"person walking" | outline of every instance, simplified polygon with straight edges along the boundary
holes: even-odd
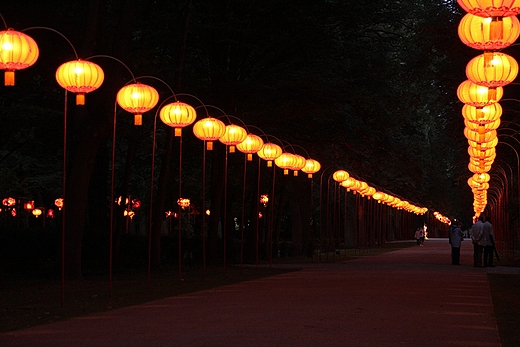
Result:
[[[415,232],[415,236],[414,236],[416,240],[416,244],[419,245],[421,244],[421,241],[422,229],[418,227]]]
[[[450,228],[451,255],[452,265],[460,265],[460,253],[461,243],[463,239],[463,233],[461,229],[462,224],[459,220],[454,220]]]
[[[491,216],[487,215],[483,224],[483,229],[481,243],[484,247],[483,256],[483,263],[484,267],[493,267],[494,247],[495,247],[494,234],[493,227],[489,220]]]
[[[472,226],[471,231],[471,237],[473,245],[474,250],[473,255],[473,267],[482,267],[483,248],[484,248],[481,242],[483,231],[483,223],[485,219],[483,214],[481,214],[477,222]]]

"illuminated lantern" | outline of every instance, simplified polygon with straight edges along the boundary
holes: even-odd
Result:
[[[285,152],[275,159],[275,165],[283,169],[284,171],[284,175],[288,175],[288,171],[293,168],[296,163],[297,158],[296,158],[294,154]]]
[[[516,41],[520,33],[520,22],[515,16],[505,17],[482,17],[467,13],[462,19],[458,28],[458,34],[462,42],[468,46],[475,49],[489,51],[500,50],[506,48]]]
[[[156,89],[148,85],[137,82],[138,83],[127,85],[120,89],[116,98],[118,104],[126,111],[134,114],[134,125],[142,125],[142,114],[150,110],[157,105],[159,99],[159,95]]]
[[[463,116],[468,122],[480,124],[492,123],[498,120],[502,114],[502,108],[499,103],[494,103],[494,104],[482,107],[477,107],[466,105],[463,106],[462,111]]]
[[[295,160],[294,163],[291,168],[293,170],[294,174],[294,176],[298,176],[298,171],[304,168],[306,164],[306,159],[303,157],[297,154],[293,154]]]
[[[76,94],[76,105],[85,105],[85,94],[93,91],[99,88],[103,82],[104,78],[104,73],[100,66],[92,62],[81,60],[74,60],[63,64],[56,70],[56,79],[59,85],[66,90]]]
[[[55,204],[58,208],[60,210],[62,209],[64,205],[64,201],[63,198],[59,198],[55,200]]]
[[[492,141],[493,139],[497,137],[497,133],[495,129],[495,131],[486,132],[483,134],[473,131],[466,127],[464,130],[464,136],[469,140],[480,143],[483,143]]]
[[[4,86],[15,86],[15,70],[21,70],[30,67],[37,61],[39,54],[39,50],[35,41],[29,36],[21,32],[10,29],[4,31],[0,31],[0,69],[5,70],[4,75]]]
[[[312,175],[317,172],[321,169],[321,164],[317,161],[313,159],[307,159],[305,165],[301,170],[303,172],[308,174],[308,178],[312,178]]]
[[[481,164],[476,165],[471,163],[469,163],[468,166],[469,171],[475,173],[482,173],[489,172],[491,169],[491,164],[486,165],[486,164],[481,165]]]
[[[219,138],[219,141],[229,147],[229,152],[234,154],[235,150],[235,146],[245,140],[247,136],[247,133],[245,129],[237,125],[232,124],[226,126],[224,134]]]
[[[498,139],[496,136],[495,138],[488,142],[484,142],[480,143],[475,141],[469,140],[468,139],[468,144],[472,147],[473,147],[479,150],[484,150],[496,147],[498,143]]]
[[[283,151],[281,147],[273,143],[265,143],[262,147],[257,153],[258,156],[263,159],[267,161],[267,165],[268,167],[272,167],[272,162],[281,155]]]
[[[195,121],[197,116],[195,109],[191,106],[187,104],[182,102],[177,101],[172,103],[168,104],[161,108],[159,116],[163,123],[171,127],[175,128],[175,136],[180,137],[182,134],[182,128],[191,125]]]
[[[467,12],[478,16],[485,17],[503,17],[514,16],[520,13],[520,0],[457,0],[458,4]]]
[[[262,194],[264,195],[261,195],[260,199],[260,203],[262,203],[264,207],[266,207],[269,200],[268,195],[266,194]]]
[[[497,87],[504,86],[512,82],[516,77],[518,73],[518,64],[514,58],[506,54],[498,52],[486,52],[474,58],[466,65],[466,75],[468,79],[477,84],[489,87]]]
[[[16,204],[16,200],[14,198],[10,197],[3,199],[2,204],[5,206],[10,207],[15,205]]]
[[[476,149],[472,147],[468,147],[468,154],[472,157],[481,159],[488,158],[492,157],[496,153],[495,148],[490,149],[485,151],[477,150]]]
[[[177,201],[178,205],[183,209],[188,208],[190,205],[190,199],[184,198],[179,198]]]
[[[34,201],[29,201],[24,204],[24,209],[29,211],[30,210],[34,209]]]
[[[373,199],[378,201],[378,203],[381,203],[381,201],[384,197],[384,193],[377,191],[372,195]]]
[[[477,132],[480,134],[498,129],[498,128],[500,124],[500,119],[495,120],[494,122],[482,124],[475,123],[469,122],[469,121],[465,119],[464,122],[465,125],[469,130]]]
[[[479,85],[469,80],[466,80],[460,84],[457,90],[457,95],[460,101],[468,105],[478,107],[482,107],[498,102],[503,96],[503,88],[501,87],[491,88],[484,86]]]
[[[348,177],[348,178],[340,182],[340,185],[344,187],[349,191],[356,186],[357,180],[351,177]]]
[[[48,209],[46,214],[47,218],[50,218],[51,219],[55,217],[55,214],[53,209]]]
[[[247,154],[247,160],[250,161],[252,160],[252,155],[260,150],[264,144],[262,138],[256,135],[252,134],[248,134],[244,141],[243,141],[236,146],[238,150],[242,152]]]
[[[485,183],[489,182],[490,178],[490,175],[486,173],[481,173],[479,174],[474,174],[472,177],[473,181],[477,182],[478,183]]]
[[[338,170],[334,172],[332,178],[337,182],[341,182],[349,178],[350,176],[347,171],[342,170]]]
[[[207,150],[213,150],[213,141],[217,140],[224,135],[226,129],[226,125],[221,121],[215,118],[209,117],[208,118],[202,119],[196,122],[193,127],[193,131],[195,136],[200,139],[207,142]]]
[[[32,210],[32,214],[37,218],[42,214],[42,210],[38,208],[36,208]]]

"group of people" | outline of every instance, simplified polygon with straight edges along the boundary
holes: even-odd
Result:
[[[416,229],[415,236],[414,236],[416,240],[417,245],[422,246],[423,246],[425,238],[426,238],[426,224],[424,224],[423,227],[419,227]]]
[[[493,267],[493,261],[495,246],[493,227],[489,220],[490,220],[490,215],[486,216],[481,214],[477,222],[472,227],[470,231],[470,236],[472,240],[473,248],[473,267]],[[449,229],[449,241],[451,245],[451,257],[453,265],[460,265],[460,250],[461,244],[464,238],[464,234],[462,230],[462,223],[455,219]]]

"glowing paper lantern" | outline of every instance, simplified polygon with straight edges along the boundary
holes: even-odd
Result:
[[[469,121],[468,122],[480,124],[492,123],[500,119],[500,117],[502,114],[502,108],[499,103],[494,103],[494,104],[482,107],[476,107],[468,105],[464,105],[462,109],[462,114],[465,120]]]
[[[482,17],[467,13],[462,19],[458,28],[458,33],[462,42],[468,46],[475,49],[488,51],[499,50],[506,48],[515,42],[519,36],[520,32],[520,22],[515,16],[507,17]]]
[[[283,169],[284,171],[284,175],[288,175],[288,171],[293,168],[296,163],[297,158],[291,153],[283,152],[280,156],[275,159],[275,165]]]
[[[338,170],[333,173],[333,179],[337,182],[341,182],[349,178],[350,177],[349,173],[344,170]]]
[[[37,61],[39,54],[39,50],[35,41],[29,36],[21,32],[10,29],[4,31],[0,31],[0,69],[5,70],[4,75],[4,86],[15,86],[15,70],[19,70],[27,68],[33,65]]]
[[[79,60],[65,62],[56,70],[56,79],[61,87],[73,93],[76,93],[76,105],[85,105],[85,94],[93,91],[99,88],[103,82],[104,78],[104,73],[100,66],[89,61]]]
[[[520,13],[520,0],[457,0],[458,4],[467,12],[478,16],[485,17],[503,17],[514,16]]]
[[[265,143],[262,147],[257,153],[258,156],[263,159],[267,161],[267,165],[268,167],[272,167],[272,162],[281,155],[283,151],[281,147],[273,143]]]
[[[470,60],[466,67],[466,75],[468,79],[477,84],[489,87],[499,87],[504,86],[512,82],[516,77],[518,73],[518,64],[514,58],[506,54],[498,52],[487,52]]]
[[[466,80],[460,84],[457,90],[457,95],[460,101],[468,105],[476,107],[482,107],[498,102],[503,96],[503,87],[496,87],[491,88],[484,86],[479,85],[469,80]]]
[[[247,154],[247,160],[250,161],[252,160],[252,154],[256,153],[261,149],[264,144],[263,140],[258,136],[253,134],[248,134],[245,140],[240,143],[236,146],[238,150],[242,152]]]
[[[308,178],[312,178],[312,175],[317,172],[321,169],[321,164],[317,161],[313,159],[307,159],[305,165],[301,170],[303,172],[308,174]]]
[[[226,129],[226,125],[221,121],[215,118],[209,117],[200,120],[195,123],[193,129],[194,135],[201,140],[206,141],[207,145],[207,150],[213,150],[213,141],[217,140],[224,135]]]
[[[150,110],[157,105],[159,99],[159,95],[156,89],[150,86],[138,82],[138,83],[127,85],[120,89],[116,98],[120,107],[129,112],[134,114],[134,125],[142,125],[142,114]]]
[[[293,154],[294,158],[294,162],[290,169],[293,170],[294,174],[294,176],[298,176],[298,171],[304,168],[306,164],[306,160],[304,157],[297,154]]]
[[[224,134],[217,140],[229,147],[229,152],[234,154],[235,150],[235,146],[245,140],[247,136],[247,131],[243,128],[237,125],[232,124],[226,126]]]
[[[195,121],[197,116],[195,109],[191,106],[187,104],[182,102],[177,101],[172,103],[168,104],[161,108],[159,115],[162,122],[167,125],[171,127],[175,128],[175,136],[181,137],[182,133],[182,128],[191,125]]]

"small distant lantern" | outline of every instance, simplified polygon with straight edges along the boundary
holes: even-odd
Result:
[[[61,212],[62,207],[63,209],[64,204],[64,200],[63,198],[59,198],[55,200],[55,204]]]
[[[3,199],[2,204],[5,206],[10,207],[15,205],[16,203],[16,199],[12,198],[13,197],[10,197]]]
[[[135,210],[140,208],[141,206],[141,201],[138,199],[133,199],[132,202],[132,210]]]
[[[272,162],[281,155],[283,151],[281,147],[273,143],[265,143],[262,147],[257,153],[258,156],[263,159],[267,161],[267,165],[268,167],[272,167]]]
[[[313,159],[307,159],[305,165],[301,170],[303,172],[308,174],[308,178],[312,178],[312,175],[317,172],[321,169],[321,164],[317,161]]]
[[[183,209],[185,209],[189,207],[190,205],[190,199],[186,198],[180,198],[177,200],[177,204]]]
[[[55,218],[55,213],[53,209],[48,209],[46,214],[47,218],[51,219]]]
[[[117,95],[117,103],[125,110],[134,114],[134,125],[142,125],[142,114],[152,109],[158,103],[159,95],[156,89],[150,86],[138,82],[138,83],[127,85],[120,89]]]
[[[258,136],[253,134],[248,134],[244,141],[243,141],[236,146],[238,150],[242,152],[247,154],[247,159],[248,161],[252,161],[253,154],[258,152],[262,147],[264,143],[262,139]]]
[[[38,208],[36,208],[32,210],[32,214],[37,218],[42,214],[42,210]]]
[[[205,213],[207,213],[205,214],[209,216],[210,215],[210,211],[208,208]]]
[[[167,125],[171,127],[175,128],[175,136],[180,137],[182,134],[182,128],[191,125],[196,119],[196,113],[195,109],[191,106],[187,104],[182,102],[177,101],[166,105],[160,110],[160,119]]]
[[[39,54],[39,50],[35,41],[29,36],[21,32],[16,31],[12,29],[9,29],[4,31],[0,31],[0,69],[5,70],[4,75],[4,86],[15,86],[15,71],[24,69],[30,67],[37,61]]]
[[[201,140],[206,141],[206,150],[213,150],[213,141],[217,140],[225,134],[226,128],[225,124],[221,121],[215,118],[207,117],[196,122],[193,127],[193,131],[195,136]]]
[[[24,205],[24,209],[28,211],[34,209],[34,201],[27,201]]]
[[[68,91],[76,94],[76,105],[85,105],[85,94],[93,91],[99,88],[103,82],[104,78],[104,73],[100,66],[89,61],[79,60],[67,62],[59,67],[56,72],[56,79],[60,86]]]
[[[135,217],[135,212],[130,209],[125,209],[123,213],[124,216],[130,218],[130,220],[133,220],[134,215]]]
[[[266,207],[269,200],[268,195],[266,194],[264,194],[260,196],[260,203],[262,203],[264,207]]]
[[[229,147],[229,153],[235,153],[235,146],[239,144],[245,140],[247,136],[247,133],[245,129],[237,125],[232,124],[225,127],[225,132],[219,139],[219,141]]]

